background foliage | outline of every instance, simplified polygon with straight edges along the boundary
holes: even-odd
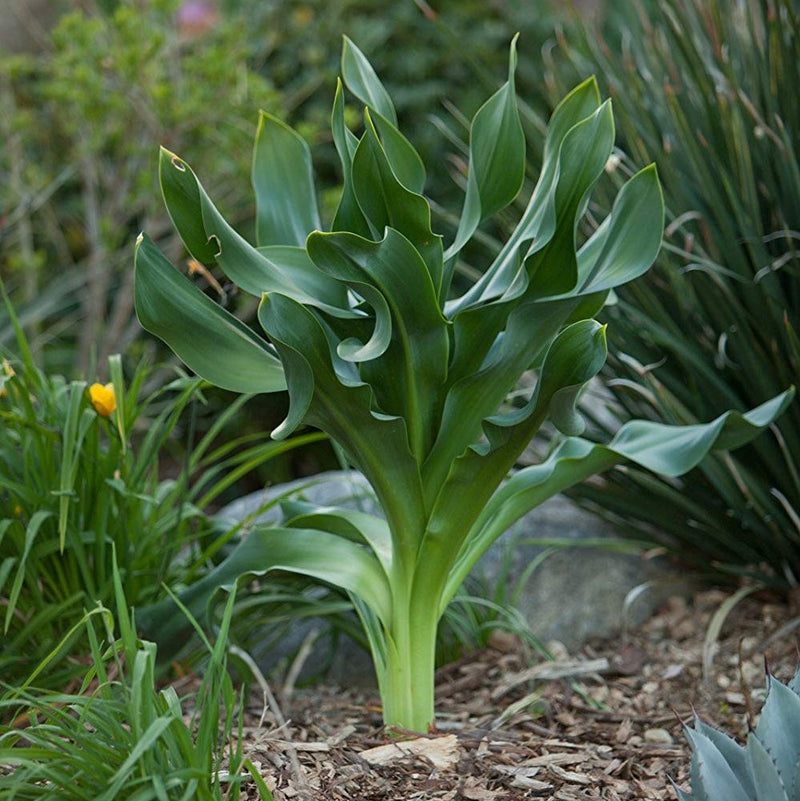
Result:
[[[170,228],[158,202],[156,158],[159,142],[206,158],[222,193],[246,178],[249,169],[251,132],[259,105],[281,108],[281,101],[266,79],[248,68],[248,54],[238,18],[224,19],[201,36],[182,35],[175,22],[176,0],[121,3],[111,14],[82,9],[62,16],[43,52],[35,55],[0,55],[0,170],[5,177],[0,186],[0,268],[30,336],[35,351],[43,350],[46,365],[71,376],[99,365],[102,373],[107,356],[128,346],[139,332],[132,313],[131,248],[136,235],[145,225],[165,235]],[[14,336],[7,322],[0,318],[0,343]]]
[[[641,8],[627,15],[627,25],[614,32],[587,25],[561,39],[548,67],[555,83],[569,83],[571,74],[596,72],[614,100],[621,149],[617,175],[653,159],[658,165],[669,211],[665,245],[656,267],[644,278],[619,291],[619,304],[608,310],[610,358],[605,377],[611,399],[600,403],[616,419],[598,418],[598,428],[612,427],[632,416],[682,423],[706,419],[724,409],[755,404],[797,381],[800,374],[800,254],[800,108],[795,99],[800,70],[800,5],[794,0],[723,1],[660,0],[646,15]],[[774,586],[788,589],[800,576],[800,406],[795,402],[767,434],[738,454],[713,456],[683,481],[666,483],[633,469],[611,472],[605,479],[576,489],[573,495],[630,532],[663,542],[700,568],[721,576],[748,572]]]

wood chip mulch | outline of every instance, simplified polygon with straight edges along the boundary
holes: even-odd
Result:
[[[712,589],[687,600],[675,597],[643,627],[615,641],[594,643],[573,654],[553,643],[555,662],[526,654],[513,637],[496,634],[491,647],[443,668],[437,676],[437,731],[432,734],[388,735],[382,727],[376,692],[323,685],[281,696],[271,709],[258,692],[252,696],[246,718],[244,751],[256,764],[277,801],[507,801],[525,799],[630,801],[676,799],[669,777],[688,790],[689,751],[681,726],[697,715],[740,739],[754,721],[765,694],[765,658],[773,675],[786,682],[798,664],[798,617],[793,607],[766,595],[751,595],[733,607],[717,640],[708,677],[703,679],[704,642],[715,613],[730,594]]]

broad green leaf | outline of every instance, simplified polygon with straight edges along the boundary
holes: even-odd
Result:
[[[392,333],[392,318],[388,303],[383,294],[371,284],[351,280],[350,285],[352,290],[363,298],[364,302],[372,308],[374,316],[374,327],[371,335],[366,342],[355,332],[338,342],[336,349],[337,355],[343,360],[351,362],[365,362],[379,358],[385,353],[390,344]],[[360,303],[359,308],[364,308]]]
[[[518,111],[514,84],[517,61],[516,36],[510,46],[508,77],[507,82],[477,113],[471,127],[470,138],[470,174],[474,176],[480,201],[482,216],[485,218],[504,208],[514,200],[522,187],[526,146],[524,134]]]
[[[550,297],[570,292],[577,286],[578,269],[575,251],[575,239],[578,222],[585,210],[590,190],[602,174],[613,147],[614,137],[614,125],[610,101],[606,101],[589,117],[573,126],[564,138],[558,158],[559,168],[555,192],[555,207],[558,224],[552,238],[545,243],[534,241],[525,257],[525,263],[530,279],[530,292],[537,297]]]
[[[422,196],[409,190],[399,182],[389,163],[385,152],[378,138],[368,112],[366,118],[366,131],[353,157],[352,172],[354,192],[363,215],[369,222],[374,233],[373,239],[382,238],[386,228],[391,227],[408,239],[415,247],[426,265],[438,297],[442,279],[443,262],[441,237],[431,231],[431,212],[427,200]]]
[[[370,116],[381,139],[381,143],[393,171],[398,180],[408,189],[412,192],[422,194],[426,181],[426,173],[424,165],[416,150],[397,128],[378,112],[374,111]]]
[[[368,546],[380,561],[387,576],[391,575],[392,551],[391,535],[386,522],[383,518],[356,510],[327,507],[320,507],[301,503],[296,505],[297,513],[289,517],[286,524],[293,528],[309,528],[328,532]]]
[[[256,137],[253,161],[252,179],[256,197],[256,237],[259,245],[303,245],[308,234],[321,228],[314,185],[310,151],[306,142],[293,130],[272,115],[261,112]]]
[[[267,246],[256,249],[265,261],[263,267],[269,277],[258,294],[262,292],[279,291],[292,297],[298,301],[318,308],[335,317],[352,318],[361,316],[350,307],[346,292],[344,287],[329,280],[317,267],[309,257],[305,247],[283,246]]]
[[[191,175],[187,176],[188,165],[175,154],[162,147],[159,156],[159,179],[162,193],[168,213],[176,229],[190,254],[198,261],[207,265],[215,263],[218,250],[217,243],[210,241],[205,226],[202,214],[201,186]]]
[[[611,213],[580,250],[578,254],[578,268],[580,292],[597,292],[617,287],[644,274],[655,260],[661,244],[664,214],[664,202],[655,166],[651,165],[637,173],[624,185],[615,199]]]
[[[396,128],[397,118],[394,106],[388,93],[369,62],[361,51],[348,37],[344,35],[341,65],[343,79],[345,84],[362,103],[375,110]]]
[[[345,125],[344,112],[344,99],[341,81],[337,81],[337,87],[332,112],[331,125],[334,142],[342,167],[343,181],[342,192],[332,225],[332,231],[347,231],[366,237],[371,235],[369,226],[360,209],[353,190],[352,164],[359,140]]]
[[[374,411],[372,388],[356,379],[346,382],[336,373],[329,341],[320,323],[311,311],[281,294],[264,295],[258,311],[259,320],[280,354],[285,367],[291,402],[289,417],[272,436],[287,436],[293,425],[301,419],[325,432],[341,445],[353,463],[366,477],[374,489],[390,523],[404,522],[398,535],[411,537],[419,525],[422,500],[421,482],[411,453],[405,421],[397,417],[386,416]],[[413,546],[406,541],[401,547],[409,549]],[[293,406],[303,411],[296,413]]]
[[[143,235],[137,243],[135,254],[135,303],[137,315],[143,327],[164,341],[191,370],[217,386],[237,392],[274,392],[287,389],[283,368],[273,349],[244,324],[205,295],[169,263],[149,237]]]
[[[418,252],[406,238],[392,228],[388,228],[383,241],[376,243],[348,234],[313,234],[308,241],[309,254],[321,270],[358,290],[358,285],[372,285],[383,297],[391,314],[392,342],[385,355],[366,364],[364,375],[374,388],[382,410],[389,414],[403,414],[408,424],[414,453],[420,455],[429,448],[441,391],[446,377],[449,346],[447,324],[440,309],[431,277]],[[410,426],[422,426],[419,430]]]
[[[244,576],[261,576],[275,569],[301,574],[333,585],[359,596],[385,624],[391,613],[390,593],[383,568],[375,556],[358,544],[331,533],[310,529],[254,526],[228,557],[177,597],[197,619],[202,620],[213,597],[219,589],[230,589]],[[185,617],[179,614],[171,599],[137,611],[137,621],[148,635],[158,643],[160,649],[175,653],[186,640],[192,628]]]
[[[461,297],[450,302],[446,308],[449,315],[476,303],[506,295],[518,272],[521,250],[528,248],[531,243],[540,248],[550,241],[556,229],[556,202],[555,189],[561,168],[560,161],[561,148],[566,136],[574,126],[596,113],[600,106],[599,91],[595,79],[591,77],[574,89],[559,103],[549,121],[545,143],[542,169],[535,188],[519,223],[486,273],[468,290]],[[470,216],[466,208],[463,216]]]
[[[728,412],[705,425],[673,426],[645,421],[633,421],[625,424],[614,439],[606,446],[575,437],[565,439],[544,462],[515,472],[485,505],[468,536],[459,559],[459,566],[448,581],[448,593],[454,593],[469,570],[482,553],[510,526],[525,514],[549,498],[588,478],[627,460],[645,468],[670,476],[682,475],[696,466],[711,450],[740,446],[753,439],[781,413],[792,399],[794,391],[790,390],[746,413]]]
[[[250,244],[228,224],[213,204],[189,165],[174,155],[162,149],[160,171],[163,184],[169,175],[170,186],[182,190],[166,201],[173,220],[185,218],[201,219],[206,241],[214,244],[213,259],[239,288],[259,297],[264,291],[279,291],[292,296],[302,302],[317,306],[335,314],[347,309],[346,297],[341,287],[318,272],[297,247],[280,246],[257,249]],[[186,235],[197,236],[195,226],[188,232],[175,223],[182,238]],[[184,239],[185,244],[191,249],[190,240]]]
[[[543,163],[539,181],[537,185],[537,192],[547,193],[558,174],[558,161],[564,139],[570,130],[578,123],[594,114],[601,105],[600,93],[595,77],[591,76],[568,93],[557,105],[548,123],[543,152]],[[528,213],[524,216],[528,218]]]
[[[445,402],[441,425],[433,448],[424,466],[425,485],[432,488],[438,487],[450,468],[452,461],[481,436],[483,420],[494,414],[523,372],[537,362],[543,350],[562,327],[575,305],[574,301],[569,300],[548,304],[530,302],[517,305],[510,314],[500,300],[478,309],[468,309],[457,316],[454,322],[455,357],[449,373],[449,379],[458,378],[449,389]],[[507,321],[507,329],[498,337],[488,336],[482,323],[487,322],[492,326],[492,313],[497,321]],[[491,343],[486,339],[494,339],[492,351],[482,364]]]
[[[606,447],[623,457],[643,467],[666,476],[679,476],[696,466],[710,448],[733,449],[749,442],[782,413],[795,396],[793,387],[748,412],[728,411],[709,423],[686,426],[673,426],[647,421],[632,421],[624,425]]]
[[[444,256],[447,261],[455,258],[474,233],[482,220],[502,209],[512,202],[521,189],[524,177],[526,143],[517,106],[514,79],[517,63],[516,36],[510,48],[508,81],[480,107],[473,120],[470,129],[470,153],[465,202],[455,239]]]
[[[435,498],[427,500],[432,509],[420,553],[420,571],[438,572],[444,586],[446,566],[452,564],[462,544],[497,487],[514,464],[518,456],[547,417],[554,395],[565,388],[583,385],[599,371],[606,358],[605,328],[592,319],[570,325],[555,338],[544,361],[539,381],[529,402],[522,408],[506,415],[492,418],[483,424],[487,442],[473,444],[453,462],[450,472]],[[430,480],[426,477],[426,487]]]

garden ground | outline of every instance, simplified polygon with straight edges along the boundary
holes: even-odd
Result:
[[[797,610],[767,595],[751,596],[734,606],[719,635],[708,682],[702,681],[704,644],[716,611],[731,593],[703,591],[689,602],[675,597],[642,628],[617,641],[590,644],[576,654],[559,653],[555,663],[530,664],[512,636],[495,636],[492,647],[443,668],[437,676],[437,733],[424,737],[390,738],[382,731],[377,693],[322,685],[279,696],[271,711],[259,692],[252,696],[245,722],[246,753],[259,765],[277,801],[396,801],[509,801],[517,799],[652,801],[675,798],[668,776],[688,789],[689,750],[680,722],[690,723],[693,714],[741,739],[763,700],[765,658],[773,675],[786,682],[798,663]]]

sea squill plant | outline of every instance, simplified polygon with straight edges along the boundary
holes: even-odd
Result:
[[[260,116],[252,168],[257,210],[254,246],[226,223],[186,161],[163,149],[159,167],[164,198],[172,219],[193,259],[221,269],[230,281],[259,298],[260,335],[210,299],[173,267],[145,234],[136,244],[135,302],[141,325],[168,343],[185,364],[212,383],[240,392],[289,392],[290,412],[271,437],[283,438],[303,424],[324,430],[370,482],[383,514],[299,506],[281,527],[254,526],[220,565],[179,597],[198,614],[217,588],[233,586],[239,577],[281,570],[304,574],[347,590],[360,615],[371,647],[387,725],[425,731],[434,721],[434,654],[437,625],[444,609],[477,560],[510,524],[548,497],[625,459],[670,476],[694,467],[711,448],[732,448],[752,438],[786,407],[791,390],[744,414],[729,412],[704,425],[673,427],[650,422],[629,422],[606,446],[584,441],[576,403],[584,385],[599,371],[606,358],[605,328],[593,319],[615,287],[642,275],[654,261],[662,239],[663,201],[654,165],[643,169],[622,188],[610,214],[587,242],[577,245],[578,224],[613,149],[614,127],[610,102],[602,102],[594,79],[586,80],[566,96],[551,117],[539,180],[518,223],[493,262],[464,293],[452,291],[458,257],[484,220],[509,206],[522,190],[527,148],[515,95],[516,41],[511,46],[508,80],[477,112],[471,124],[465,202],[451,242],[433,232],[423,164],[410,142],[399,132],[393,103],[365,56],[345,38],[342,59],[343,82],[363,107],[363,128],[358,136],[346,126],[344,87],[338,83],[333,106],[332,132],[344,179],[340,202],[327,232],[318,213],[309,148],[299,135],[268,113]],[[567,436],[543,462],[508,476],[528,442],[547,419]],[[163,641],[178,636],[182,616],[168,603],[138,615]],[[503,403],[525,373],[533,386],[524,404],[512,410]]]

